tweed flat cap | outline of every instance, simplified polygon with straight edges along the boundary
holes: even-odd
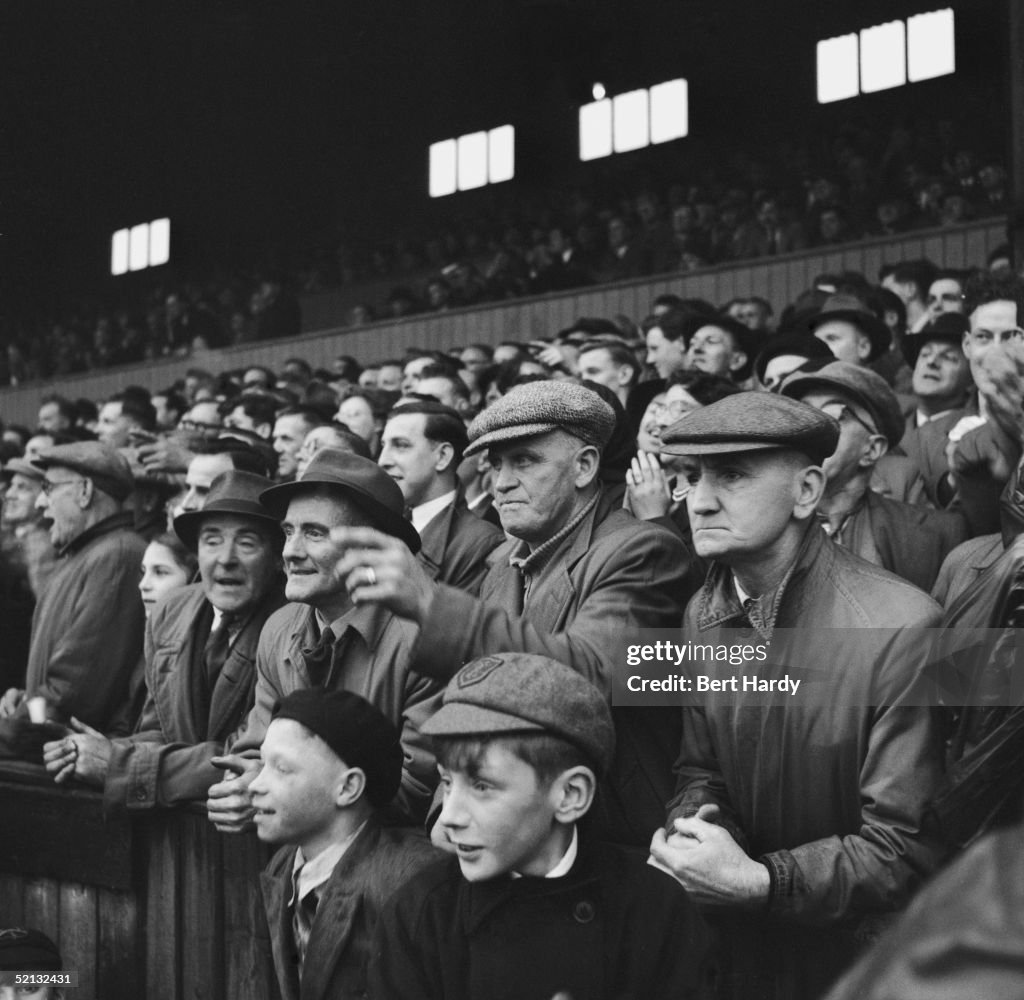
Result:
[[[441,737],[498,737],[515,733],[544,732],[562,739],[580,749],[595,767],[599,777],[607,772],[613,757],[615,736],[610,711],[602,693],[582,676],[561,663],[543,656],[524,653],[503,653],[478,658],[461,669],[448,684],[443,697],[443,706],[421,727],[424,734]]]
[[[116,449],[97,441],[84,441],[55,446],[41,452],[33,464],[44,470],[53,467],[65,467],[91,479],[96,487],[119,501],[125,500],[134,490],[134,482],[129,463]]]
[[[883,378],[871,370],[845,362],[835,361],[813,372],[795,372],[784,380],[780,395],[794,399],[800,399],[808,392],[817,389],[834,389],[866,410],[871,416],[876,428],[887,440],[891,449],[899,444],[905,430],[903,418],[898,399]]]
[[[964,334],[970,330],[970,323],[966,316],[956,313],[942,313],[917,333],[906,333],[902,340],[902,353],[909,366],[914,369],[922,347],[930,341],[941,341],[949,344],[962,345]]]
[[[289,719],[298,722],[325,742],[346,765],[362,769],[366,776],[365,796],[376,807],[384,807],[393,800],[400,786],[404,756],[398,729],[382,712],[361,696],[349,691],[331,691],[307,688],[294,691],[278,701],[272,712],[272,720]]]
[[[765,392],[742,392],[725,398],[687,414],[664,430],[661,436],[662,452],[673,455],[699,455],[775,449],[793,449],[806,455],[818,465],[833,453],[838,442],[840,429],[836,421],[820,411],[791,399]]]
[[[335,448],[322,448],[314,454],[304,473],[295,481],[270,487],[260,495],[260,501],[279,521],[285,518],[290,500],[295,496],[309,493],[320,487],[326,487],[353,502],[369,517],[377,528],[404,541],[414,553],[420,549],[421,541],[418,532],[404,516],[405,500],[398,485],[372,460]]]
[[[558,381],[537,381],[514,387],[475,418],[469,429],[470,444],[464,453],[469,456],[498,444],[543,434],[560,429],[586,443],[604,449],[615,427],[615,413],[597,394],[577,384]]]

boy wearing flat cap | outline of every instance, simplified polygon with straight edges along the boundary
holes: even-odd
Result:
[[[597,1000],[634,996],[655,999],[707,997],[707,932],[684,891],[643,862],[642,853],[591,841],[583,827],[598,781],[613,759],[614,733],[610,712],[601,693],[579,674],[545,657],[517,652],[479,658],[463,668],[447,686],[443,706],[425,728],[435,738],[444,799],[439,821],[456,853],[428,870],[395,895],[379,921],[371,959],[371,995],[395,1000],[505,1000],[567,996]]]
[[[320,1000],[365,995],[370,941],[383,904],[401,886],[440,854],[419,830],[383,828],[378,814],[394,797],[401,783],[403,754],[398,729],[366,700],[351,692],[299,690],[285,697],[275,708],[261,750],[263,766],[252,785],[257,835],[266,843],[286,845],[274,856],[260,880],[275,966],[282,998],[316,997]]]
[[[653,836],[652,858],[714,912],[727,947],[728,997],[786,996],[789,1000],[817,997],[854,955],[865,933],[862,922],[900,907],[941,855],[921,830],[921,818],[942,774],[942,743],[930,710],[906,699],[928,652],[920,627],[937,625],[941,611],[923,592],[832,542],[814,516],[826,483],[822,466],[840,440],[839,424],[826,411],[770,393],[740,393],[695,411],[662,432],[663,447],[679,456],[690,488],[687,503],[696,551],[713,562],[704,585],[687,607],[681,640],[704,644],[735,641],[770,643],[766,660],[754,671],[765,678],[800,669],[818,696],[788,697],[770,704],[748,692],[707,696],[698,706],[683,708],[681,748],[666,828]]]

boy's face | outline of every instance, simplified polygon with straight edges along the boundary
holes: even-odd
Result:
[[[335,792],[343,765],[328,747],[296,721],[289,719],[276,719],[270,723],[261,750],[263,767],[250,787],[256,812],[255,821],[259,838],[264,842],[298,844],[306,851],[307,844],[316,848],[320,839],[329,838],[331,825],[336,815]]]
[[[563,829],[554,819],[558,783],[541,783],[532,767],[501,746],[492,744],[487,749],[474,774],[439,767],[444,799],[439,821],[455,848],[463,876],[469,881],[481,881],[514,871],[524,875],[543,876],[557,864],[564,852]]]

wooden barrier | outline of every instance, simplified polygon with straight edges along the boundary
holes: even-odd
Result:
[[[67,969],[77,970],[81,980],[72,1000],[138,1000],[139,996],[168,1000],[272,1000],[277,994],[264,923],[258,877],[270,853],[254,836],[221,835],[207,821],[204,809],[156,811],[130,819],[104,819],[100,795],[95,792],[55,787],[40,766],[4,763],[0,770],[0,926],[34,926],[58,942]]]
[[[42,395],[55,390],[71,398],[103,399],[132,383],[155,389],[167,387],[195,366],[215,372],[259,364],[278,370],[291,355],[302,356],[315,367],[327,367],[337,354],[352,354],[363,362],[401,356],[407,347],[438,349],[475,342],[495,344],[505,339],[524,340],[552,335],[581,316],[627,316],[638,321],[647,314],[652,298],[667,291],[720,304],[739,296],[758,295],[770,301],[777,314],[809,286],[816,275],[854,269],[874,280],[881,264],[925,257],[946,268],[983,266],[988,253],[1006,240],[1006,219],[990,219],[979,222],[856,242],[828,250],[816,249],[788,255],[714,266],[694,273],[664,275],[445,312],[376,323],[357,329],[343,328],[349,299],[345,289],[309,297],[303,308],[327,327],[284,341],[270,341],[199,353],[189,357],[114,368],[0,391],[0,419],[34,427]]]

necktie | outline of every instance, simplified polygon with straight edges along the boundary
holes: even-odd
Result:
[[[219,624],[210,634],[204,648],[204,661],[208,686],[211,690],[227,658],[231,642],[230,629],[234,622],[234,618],[224,613]]]
[[[299,957],[300,968],[305,959],[309,940],[318,905],[318,894],[316,890],[312,890],[296,903],[293,912],[293,932]]]
[[[316,687],[323,687],[328,677],[333,659],[335,638],[331,628],[324,628],[316,645],[308,651],[302,651],[311,686]]]

